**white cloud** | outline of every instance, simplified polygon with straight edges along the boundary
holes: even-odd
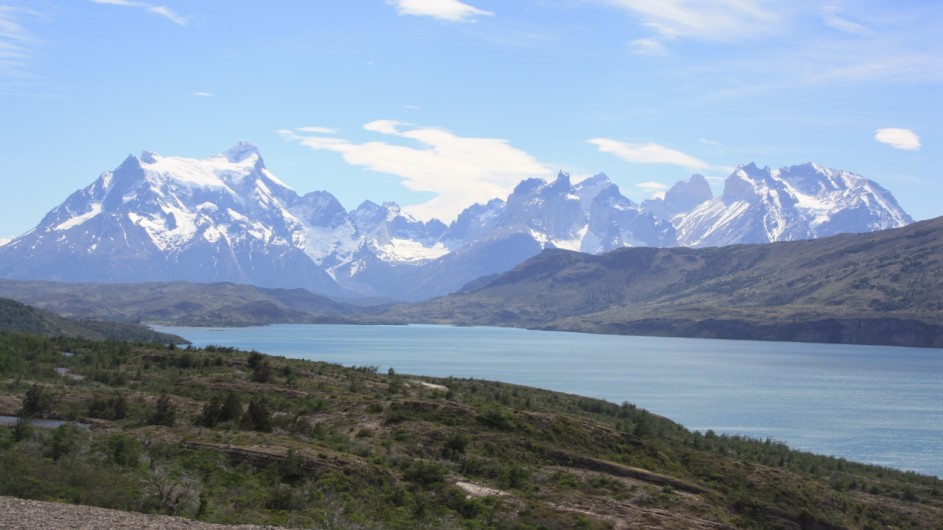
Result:
[[[913,131],[908,129],[896,128],[884,128],[876,130],[875,138],[878,142],[886,144],[896,149],[907,150],[919,150],[921,146],[920,137]]]
[[[191,95],[199,97],[214,97],[217,95],[216,94],[208,92],[202,91],[196,91],[191,94]]]
[[[397,12],[401,15],[428,16],[438,19],[454,22],[469,21],[479,16],[494,16],[493,12],[480,9],[456,0],[391,0],[390,3],[396,6]]]
[[[326,127],[314,126],[298,127],[297,131],[305,133],[324,134],[337,134],[339,131],[335,129]],[[280,133],[285,130],[280,130],[279,133]]]
[[[184,26],[190,22],[190,17],[181,15],[167,7],[162,5],[155,5],[134,0],[90,0],[94,3],[126,7],[139,8],[151,13],[161,16],[169,20],[178,25]]]
[[[401,125],[407,125],[393,120],[375,120],[364,125],[363,128],[368,131],[375,132],[387,135],[398,135],[398,127]]]
[[[278,132],[284,137],[312,149],[336,152],[349,164],[373,171],[400,176],[404,186],[410,190],[436,194],[430,201],[403,209],[416,217],[426,219],[434,217],[447,221],[452,219],[472,202],[485,202],[493,198],[506,196],[522,179],[547,174],[551,171],[529,154],[512,146],[505,139],[462,137],[442,128],[413,126],[390,120],[376,120],[363,125],[364,130],[405,141],[394,144],[386,141],[370,141],[363,143],[355,143],[347,139],[316,132],[317,136],[306,134],[312,132],[300,129]]]
[[[654,143],[638,144],[626,143],[604,138],[595,138],[587,141],[598,147],[600,152],[612,154],[632,163],[661,164],[677,165],[691,169],[704,169],[710,167],[707,163],[685,153]]]
[[[640,17],[645,25],[651,27],[663,38],[693,37],[719,41],[736,41],[748,36],[768,33],[780,17],[770,6],[770,1],[754,0],[597,0],[633,13]]]
[[[721,146],[722,144],[721,142],[714,140],[706,138],[701,138],[700,137],[699,142],[705,145],[717,146]]]

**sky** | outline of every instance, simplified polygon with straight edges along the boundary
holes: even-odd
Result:
[[[915,220],[943,216],[943,4],[937,0],[832,0],[371,0],[262,2],[243,0],[0,0],[0,238],[18,236],[36,226],[47,212],[131,155],[151,150],[164,156],[209,158],[241,140],[257,144],[269,170],[300,194],[327,189],[350,211],[364,200],[396,202],[419,219],[435,217],[449,223],[464,207],[496,197],[505,198],[519,181],[533,176],[552,180],[561,169],[578,179],[603,172],[637,203],[698,172],[708,177],[716,195],[738,163],[777,168],[809,162],[862,174],[889,189]]]

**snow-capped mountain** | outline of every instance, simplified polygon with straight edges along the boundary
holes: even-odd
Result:
[[[0,248],[0,278],[73,281],[124,282],[185,280],[194,282],[225,281],[271,287],[303,287],[319,294],[416,300],[453,292],[476,278],[505,271],[547,247],[599,253],[627,246],[698,246],[819,237],[841,232],[861,232],[900,226],[912,222],[885,189],[862,177],[809,164],[774,171],[743,165],[728,178],[723,195],[714,199],[705,179],[700,174],[676,185],[661,198],[637,204],[625,197],[603,173],[574,184],[563,171],[553,181],[526,179],[506,198],[470,206],[448,226],[437,220],[422,222],[404,213],[397,204],[365,202],[349,212],[326,190],[299,195],[268,171],[256,147],[240,142],[226,153],[201,160],[144,153],[139,157],[132,156],[48,213],[36,228]]]
[[[625,246],[670,246],[674,244],[674,230],[669,223],[644,212],[635,203],[621,195],[617,186],[604,174],[598,174],[573,186],[568,174],[562,171],[552,183],[536,178],[525,180],[518,185],[506,201],[495,199],[484,205],[477,204],[463,211],[449,229],[445,237],[454,248],[464,242],[506,237],[513,234],[526,234],[543,248],[559,248],[594,253],[603,252]]]
[[[77,191],[45,216],[36,228],[3,247],[2,275],[7,278],[124,282],[182,280],[199,282],[228,281],[278,287],[301,286],[321,293],[342,294],[327,273],[312,266],[305,252],[305,225],[285,208],[297,195],[267,170],[255,147],[241,142],[224,154],[204,160],[160,156],[146,151],[139,157],[128,157],[116,170],[104,173],[87,188]]]
[[[672,219],[678,235],[678,245],[692,247],[719,246],[737,243],[757,243],[818,238],[841,233],[858,233],[900,227],[914,221],[899,206],[891,194],[875,182],[850,172],[824,168],[812,163],[773,170],[767,167],[760,169],[753,163],[738,167],[726,180],[722,196],[701,202],[688,211],[676,213]]]

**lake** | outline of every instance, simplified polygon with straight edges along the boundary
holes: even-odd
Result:
[[[628,402],[671,419],[693,430],[743,435],[786,442],[792,448],[943,477],[943,350],[893,347],[597,335],[502,328],[419,325],[401,326],[276,325],[244,328],[197,328],[154,326],[159,331],[177,334],[199,346],[220,345],[294,358],[333,362],[345,365],[376,365],[383,373],[390,367],[402,374],[489,379],[605,399],[615,403]]]

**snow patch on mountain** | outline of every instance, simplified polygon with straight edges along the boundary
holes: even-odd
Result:
[[[449,249],[445,245],[440,242],[427,246],[420,242],[407,239],[391,238],[388,244],[381,245],[377,245],[376,249],[380,258],[390,262],[411,263],[429,261],[443,256],[449,253]]]
[[[88,212],[86,212],[67,219],[54,227],[54,230],[62,231],[67,230],[84,223],[100,214],[102,210],[100,204],[93,204]]]

